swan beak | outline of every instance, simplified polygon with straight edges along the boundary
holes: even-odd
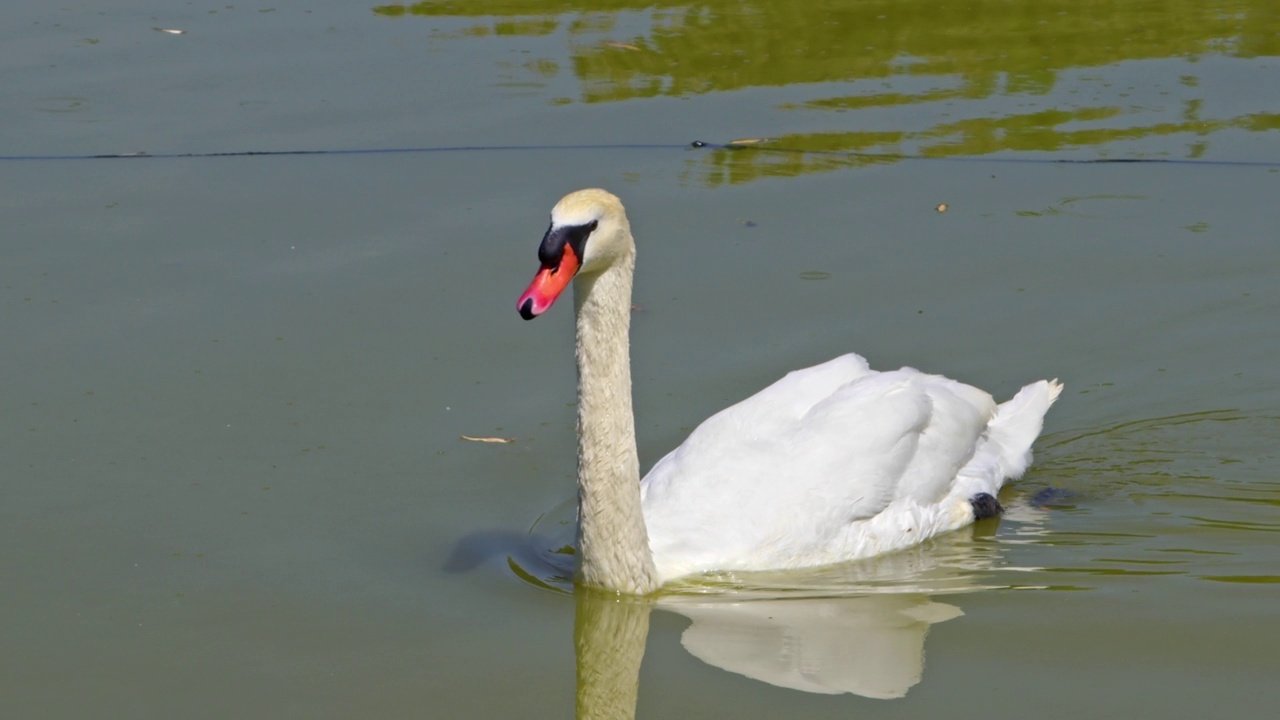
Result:
[[[544,267],[540,269],[527,289],[517,301],[517,308],[522,318],[530,320],[546,311],[566,288],[580,267],[580,262],[572,247],[566,244],[559,264],[553,267]]]

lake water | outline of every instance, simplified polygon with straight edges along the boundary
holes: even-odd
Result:
[[[18,2],[0,31],[1,334],[5,340],[0,489],[0,714],[7,718],[330,717],[543,718],[608,717],[1266,717],[1280,701],[1280,451],[1280,214],[1280,14],[1273,1],[1077,0],[668,3],[430,2],[409,5]],[[652,604],[566,591],[554,549],[572,514],[574,459],[572,318],[565,306],[530,324],[515,314],[551,205],[569,189],[610,187],[626,201],[640,247],[632,352],[640,455],[647,467],[705,417],[785,373],[852,349],[884,369],[907,364],[974,383],[1004,399],[1026,381],[1058,376],[1068,388],[1049,416],[1032,471],[1001,495],[1009,513],[896,556],[798,575],[722,578]]]

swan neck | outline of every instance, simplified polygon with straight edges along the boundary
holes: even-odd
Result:
[[[634,250],[600,272],[580,275],[575,279],[574,297],[577,322],[578,412],[579,575],[584,584],[629,594],[648,594],[659,587],[642,512],[639,467],[635,436],[629,353],[629,332]]]

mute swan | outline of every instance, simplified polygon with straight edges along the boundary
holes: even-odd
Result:
[[[874,372],[863,358],[853,353],[789,374],[751,397],[708,418],[641,480],[635,437],[629,354],[629,331],[635,245],[621,200],[605,190],[585,189],[567,195],[552,209],[551,222],[537,252],[542,267],[516,305],[526,321],[546,312],[573,280],[578,381],[578,573],[582,583],[626,594],[649,594],[671,579],[702,572],[798,568],[859,559],[906,547],[1000,512],[995,496],[1005,478],[1018,478],[1031,462],[1031,444],[1042,429],[1043,416],[1063,388],[1056,380],[1032,382],[1001,406],[980,389],[911,368]]]

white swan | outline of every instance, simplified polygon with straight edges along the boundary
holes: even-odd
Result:
[[[855,353],[791,373],[753,396],[708,418],[641,480],[634,432],[629,355],[629,330],[635,245],[621,200],[604,190],[588,189],[569,194],[555,206],[538,254],[542,267],[516,305],[526,321],[546,311],[573,279],[577,330],[578,414],[579,579],[585,584],[628,594],[648,594],[674,578],[701,572],[798,568],[863,558],[906,547],[1001,511],[994,497],[1005,479],[1019,477],[1031,462],[1030,448],[1062,387],[1056,380],[1031,383],[999,407],[988,393],[962,383],[909,368],[877,373]]]

